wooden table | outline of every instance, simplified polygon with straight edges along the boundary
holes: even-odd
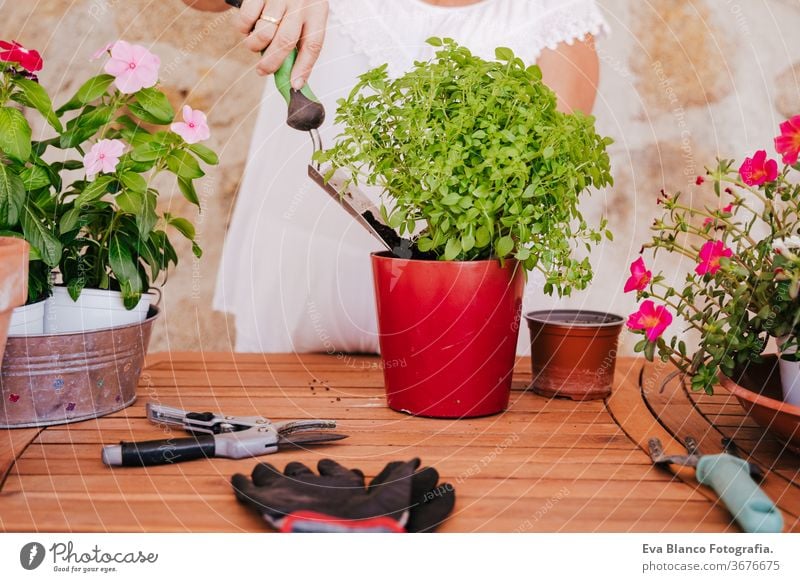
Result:
[[[654,388],[667,371],[647,369],[641,360],[623,359],[618,364],[614,394],[607,401],[577,402],[543,398],[525,390],[530,378],[527,359],[518,362],[509,412],[493,417],[458,421],[415,418],[388,410],[383,394],[380,362],[377,358],[321,355],[265,355],[177,353],[151,355],[140,383],[139,399],[133,407],[102,419],[47,428],[0,431],[0,531],[187,532],[212,531],[265,531],[263,522],[235,501],[228,481],[235,472],[249,473],[256,461],[206,460],[161,467],[109,469],[100,462],[100,446],[124,440],[163,438],[163,430],[146,422],[144,406],[148,400],[192,410],[212,410],[241,415],[263,414],[275,420],[315,417],[336,419],[348,440],[307,451],[283,452],[263,458],[282,468],[291,459],[313,464],[326,456],[374,475],[387,461],[418,456],[438,468],[443,478],[457,486],[456,510],[439,531],[627,532],[632,531],[713,532],[738,530],[711,490],[696,484],[691,470],[670,471],[653,467],[643,449],[649,436],[660,436],[669,451],[683,451],[674,437],[688,431],[701,440],[702,450],[716,452],[722,432],[730,435],[769,472],[763,486],[783,510],[787,531],[800,531],[800,460],[755,428],[721,387],[714,397],[695,397],[673,383],[663,393]]]

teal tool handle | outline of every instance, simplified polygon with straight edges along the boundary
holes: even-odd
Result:
[[[711,487],[715,491],[744,531],[748,533],[780,533],[783,528],[783,518],[779,509],[750,476],[748,462],[728,454],[700,456],[695,474],[700,483]]]

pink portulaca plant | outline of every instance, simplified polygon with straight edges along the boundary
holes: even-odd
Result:
[[[697,263],[680,286],[670,285],[662,273],[652,274],[641,256],[630,265],[631,274],[625,284],[625,292],[635,292],[641,302],[637,311],[628,318],[628,329],[644,337],[634,347],[648,359],[670,361],[691,378],[692,388],[712,393],[719,373],[732,376],[737,368],[751,362],[758,362],[771,337],[781,338],[779,348],[786,354],[798,345],[800,326],[800,188],[794,174],[800,170],[800,115],[780,124],[781,135],[775,138],[775,150],[782,158],[782,167],[762,149],[747,157],[736,171],[733,160],[722,160],[694,183],[699,187],[710,181],[719,202],[716,207],[697,208],[684,204],[680,193],[665,195],[659,200],[665,214],[652,225],[654,236],[641,248],[656,252],[669,252]],[[691,353],[682,337],[691,330],[699,337],[698,348]],[[686,329],[674,330],[673,316],[682,318]],[[664,337],[668,329],[674,333],[670,338]]]

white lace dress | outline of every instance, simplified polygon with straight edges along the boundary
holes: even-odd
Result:
[[[381,246],[308,178],[305,170],[312,152],[309,136],[285,126],[286,105],[269,80],[253,135],[249,159],[226,239],[213,307],[235,315],[237,351],[263,352],[378,352],[378,342],[369,254]],[[331,16],[324,50],[311,78],[311,86],[326,108],[329,117],[321,133],[325,143],[331,144],[337,132],[333,121],[337,99],[347,95],[360,73],[388,62],[390,74],[400,75],[416,61],[431,58],[433,50],[424,40],[432,36],[451,37],[484,58],[493,58],[496,46],[508,46],[527,62],[534,63],[542,50],[604,31],[607,23],[593,0],[483,0],[461,8],[435,6],[420,0],[330,0]],[[521,334],[521,347],[527,340],[527,334]]]

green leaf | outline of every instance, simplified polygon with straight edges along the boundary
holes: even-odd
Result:
[[[457,238],[448,240],[445,248],[444,259],[447,260],[454,260],[460,254],[462,249],[460,241]]]
[[[441,38],[437,37],[431,37],[426,40],[426,43],[432,46],[437,47],[441,47],[443,44]]]
[[[51,101],[45,89],[38,83],[32,80],[23,78],[19,78],[14,81],[20,91],[12,96],[13,99],[27,106],[32,107],[40,112],[51,126],[58,132],[62,131],[62,126],[60,121],[53,110]]]
[[[27,161],[31,153],[31,129],[27,121],[19,111],[13,108],[5,107],[0,107],[0,149],[10,157],[22,162]]]
[[[190,240],[194,240],[196,234],[194,226],[186,218],[174,217],[165,212],[164,217],[167,223],[172,226],[182,234],[186,238]]]
[[[514,247],[514,241],[510,236],[505,236],[500,238],[497,242],[495,246],[495,251],[498,258],[502,258],[506,257],[510,254]]]
[[[184,197],[190,202],[199,208],[200,208],[200,202],[192,180],[186,179],[179,177],[178,180],[178,185],[181,192]]]
[[[168,169],[179,177],[190,180],[205,176],[197,161],[191,154],[183,150],[177,150],[169,155],[166,160]]]
[[[77,301],[82,291],[87,283],[86,278],[82,276],[71,278],[67,285],[68,294],[74,300],[72,301]]]
[[[116,195],[115,200],[118,206],[122,211],[133,215],[137,215],[144,204],[144,193],[139,191],[130,190],[126,190]]]
[[[209,148],[201,144],[192,144],[187,147],[203,161],[208,164],[213,165],[217,165],[219,161],[217,154]]]
[[[76,207],[93,202],[102,198],[109,190],[109,186],[116,181],[116,177],[112,175],[100,175],[93,181],[88,183],[76,198],[75,203]]]
[[[80,145],[96,134],[98,130],[109,124],[115,111],[109,106],[102,105],[90,110],[86,111],[71,121],[67,125],[67,130],[60,137],[60,148],[67,149]]]
[[[148,141],[137,146],[130,152],[130,156],[133,160],[143,162],[148,162],[157,160],[164,156],[169,151],[169,147]]]
[[[128,189],[139,192],[145,192],[147,189],[147,184],[144,178],[139,173],[128,171],[122,173],[119,178],[122,184]]]
[[[120,233],[115,233],[111,238],[109,244],[109,265],[115,277],[120,284],[124,304],[126,308],[131,309],[136,306],[141,296],[142,288],[142,283],[138,268],[125,238]]]
[[[143,202],[140,209],[136,214],[136,222],[139,234],[142,239],[147,239],[154,228],[158,220],[158,216],[156,212],[157,196],[154,191],[147,191],[143,197]]]
[[[57,110],[58,115],[68,111],[78,109],[95,100],[107,92],[110,85],[116,77],[106,74],[90,78],[82,85],[71,99]]]
[[[145,122],[161,125],[165,125],[170,123],[174,120],[175,112],[165,94],[154,88],[145,88],[135,94],[136,101],[128,105],[130,111]]]
[[[512,61],[515,57],[514,52],[510,48],[502,47],[498,47],[495,51],[495,55],[498,60],[503,61]]]
[[[74,207],[63,214],[59,222],[59,230],[62,235],[80,228],[81,210],[79,207]]]
[[[49,174],[45,169],[39,166],[28,166],[20,173],[20,177],[27,191],[33,191],[50,185],[51,183]]]
[[[0,226],[7,228],[17,224],[25,202],[26,193],[24,183],[20,177],[13,173],[10,167],[0,162]]]
[[[29,244],[37,250],[41,260],[50,267],[55,267],[59,264],[62,254],[62,244],[46,226],[43,219],[35,213],[31,207],[26,205],[23,209],[21,217],[21,224],[24,235]]]

